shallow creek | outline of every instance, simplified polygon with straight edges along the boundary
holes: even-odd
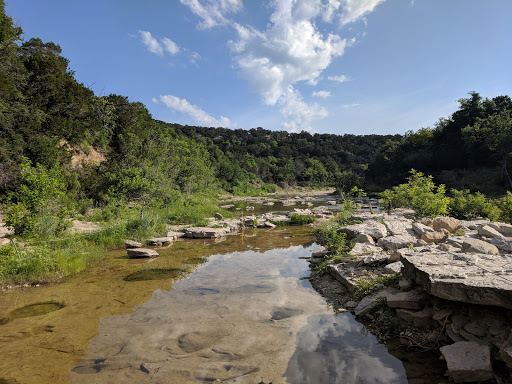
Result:
[[[18,289],[1,293],[0,312],[0,383],[180,383],[208,382],[255,383],[407,383],[410,369],[394,356],[349,313],[335,314],[322,297],[312,289],[307,277],[309,273],[307,258],[315,246],[310,228],[288,227],[271,230],[248,231],[243,235],[230,236],[221,242],[196,240],[179,241],[166,249],[159,249],[160,257],[152,260],[128,259],[124,250],[110,252],[107,260],[96,267],[56,285]],[[421,370],[420,377],[430,369],[414,362],[412,370]]]

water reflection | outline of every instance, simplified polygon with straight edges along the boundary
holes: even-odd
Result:
[[[380,383],[384,384],[395,383],[407,383],[406,373],[401,361],[390,355],[384,345],[378,343],[376,338],[365,330],[364,326],[357,322],[351,314],[344,313],[337,316],[327,315],[319,315],[310,317],[306,326],[297,333],[296,350],[289,363],[286,375],[289,382],[306,384],[337,383],[351,384],[356,383]]]

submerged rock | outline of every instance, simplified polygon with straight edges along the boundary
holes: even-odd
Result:
[[[159,255],[156,251],[152,249],[140,248],[134,248],[132,249],[127,249],[127,253],[129,257],[134,258],[143,258],[158,257]]]
[[[490,357],[490,351],[488,346],[478,344],[474,342],[463,341],[439,348],[446,361],[448,368],[448,373],[456,383],[483,381],[490,380],[494,378]]]
[[[171,243],[172,243],[173,239],[169,237],[161,237],[159,238],[154,238],[147,240],[147,244],[152,246],[156,246],[167,245]]]

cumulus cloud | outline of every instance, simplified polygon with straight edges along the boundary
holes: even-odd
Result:
[[[227,16],[230,14],[235,14],[243,9],[243,4],[242,0],[180,0],[181,3],[186,6],[197,16],[202,20],[197,27],[204,29],[208,29],[216,26],[220,26],[228,24],[228,20]]]
[[[172,55],[179,53],[180,49],[178,45],[168,37],[165,37],[159,41],[154,37],[152,35],[149,31],[145,31],[139,30],[140,37],[143,43],[149,51],[159,56],[163,56],[164,52],[167,52]]]
[[[324,99],[331,96],[331,95],[330,91],[326,91],[322,90],[320,91],[314,91],[312,94],[312,96],[317,97],[324,98]]]
[[[328,80],[334,81],[342,83],[351,80],[345,75],[340,75],[338,76],[328,76]]]
[[[176,96],[170,95],[160,95],[160,101],[166,106],[172,110],[183,113],[191,117],[195,121],[200,124],[205,126],[218,127],[226,127],[228,128],[234,126],[229,119],[223,116],[218,120],[213,117],[204,111],[199,107],[195,105],[191,104],[185,99],[180,98]]]
[[[350,23],[354,22],[362,18],[373,11],[377,6],[386,0],[342,0],[342,12],[340,16],[340,24],[343,26]]]
[[[285,120],[281,124],[284,128],[290,132],[299,132],[303,130],[308,131],[312,131],[311,124],[313,120],[324,118],[328,116],[327,110],[316,103],[310,104],[304,102],[299,92],[292,87],[294,86],[289,86],[285,93],[282,96],[279,101],[280,111]]]

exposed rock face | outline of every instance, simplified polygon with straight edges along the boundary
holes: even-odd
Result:
[[[412,291],[404,292],[400,292],[393,295],[387,297],[387,305],[391,308],[414,309],[418,310],[423,308],[429,300],[429,295],[421,290],[414,290]]]
[[[192,238],[214,238],[221,237],[227,234],[228,231],[224,228],[197,227],[190,227],[184,229],[185,237]]]
[[[507,238],[498,237],[491,240],[491,243],[499,249],[504,251],[507,252],[512,252],[512,239],[508,238]]]
[[[368,235],[364,235],[362,234],[358,236],[353,240],[356,243],[367,243],[374,244],[374,241],[372,237]]]
[[[319,246],[313,250],[311,256],[314,257],[322,257],[328,254],[329,252],[327,248],[323,246]]]
[[[396,309],[396,313],[398,318],[407,323],[414,325],[416,328],[425,330],[434,328],[436,324],[432,317],[434,312],[432,307],[428,307],[418,311],[417,310],[403,309]]]
[[[160,255],[155,250],[143,248],[133,248],[131,249],[127,249],[127,253],[129,257],[134,258],[144,258],[157,257]]]
[[[376,246],[369,243],[356,243],[350,252],[351,255],[355,256],[371,254],[377,252],[381,252],[382,250],[381,248]]]
[[[449,300],[475,304],[499,306],[512,309],[512,270],[510,266],[510,258],[505,256],[489,256],[481,254],[454,254],[439,252],[419,252],[415,253],[402,254],[401,260],[404,265],[402,272],[407,279],[415,282],[428,293],[441,298]]]
[[[387,230],[385,226],[381,223],[374,220],[368,220],[360,224],[349,225],[338,229],[338,232],[343,233],[347,233],[351,238],[355,238],[361,235],[368,235],[375,239],[379,239],[383,237],[387,236]]]
[[[388,264],[384,267],[384,271],[388,273],[395,274],[397,274],[401,272],[401,268],[403,267],[403,263],[399,261],[398,261],[396,262],[395,262]]]
[[[488,346],[484,345],[480,345],[475,342],[471,342],[463,341],[439,348],[447,363],[449,374],[456,383],[483,381],[490,380],[494,378],[493,372],[490,359],[490,351]]]
[[[460,228],[461,228],[462,225],[460,221],[454,218],[448,217],[438,217],[434,219],[433,223],[433,227],[435,231],[439,231],[443,228],[447,230],[451,233]]]
[[[408,234],[403,234],[401,235],[397,235],[385,237],[378,240],[378,245],[382,247],[387,250],[395,250],[408,247],[414,245],[417,239],[415,237]]]
[[[497,247],[485,241],[470,238],[466,238],[462,245],[462,252],[472,252],[493,255],[498,255],[499,251]]]

